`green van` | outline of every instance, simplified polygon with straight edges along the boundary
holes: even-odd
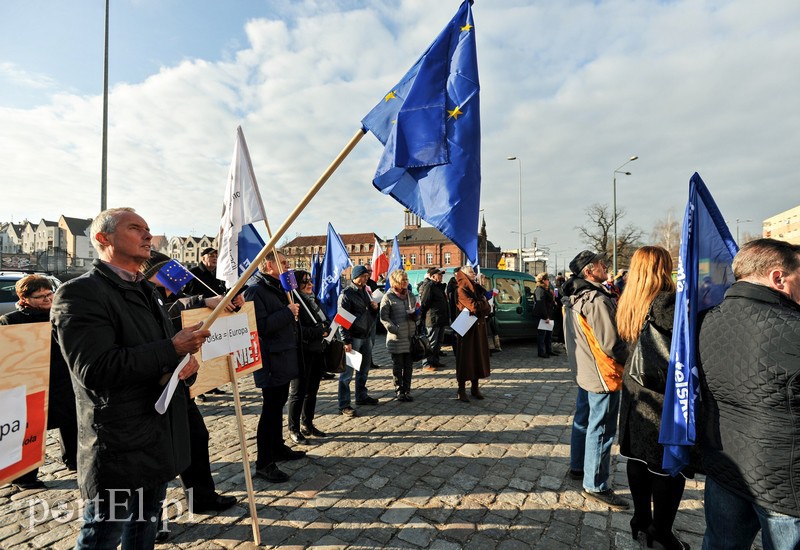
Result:
[[[491,281],[491,287],[496,289],[500,292],[495,298],[495,315],[500,337],[504,339],[535,338],[538,324],[533,315],[533,295],[536,285],[534,277],[530,274],[516,271],[482,268],[480,272]],[[408,270],[408,280],[417,295],[418,286],[425,277],[427,270]],[[453,276],[454,268],[446,268],[443,277],[443,282],[447,283]]]

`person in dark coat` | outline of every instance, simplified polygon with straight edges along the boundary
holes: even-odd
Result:
[[[674,533],[672,528],[684,490],[685,480],[683,475],[672,477],[661,468],[664,448],[658,441],[664,400],[664,392],[645,388],[630,376],[631,362],[645,320],[649,319],[652,326],[663,334],[666,340],[671,340],[675,305],[675,285],[671,276],[673,263],[668,250],[655,246],[646,246],[638,249],[631,259],[629,285],[619,301],[616,317],[619,336],[629,345],[628,359],[623,372],[619,427],[620,453],[627,458],[627,476],[634,507],[634,515],[630,522],[633,537],[637,538],[639,533],[645,534],[649,545],[655,540],[668,550],[689,548]],[[669,362],[669,348],[663,354],[660,349],[645,350],[644,357],[658,359],[658,364],[650,366],[662,371],[666,379]]]
[[[457,399],[463,402],[469,402],[466,392],[466,381],[471,382],[471,395],[477,399],[485,398],[479,388],[479,379],[490,377],[490,361],[486,328],[486,319],[491,310],[483,288],[475,282],[475,272],[471,266],[464,266],[456,274],[457,301],[456,305],[459,313],[466,308],[477,320],[464,336],[459,337],[456,353],[456,374],[458,386]]]
[[[553,324],[554,315],[554,311],[556,307],[555,299],[550,288],[548,273],[542,273],[537,275],[536,280],[536,287],[534,291],[534,303],[533,314],[538,323],[543,320]],[[545,358],[558,354],[553,351],[552,346],[552,338],[553,330],[537,329],[537,339],[538,357]]]
[[[763,548],[800,548],[800,332],[800,245],[763,237],[746,243],[734,258],[732,268],[736,282],[728,289],[721,303],[706,313],[700,324],[697,362],[700,369],[703,410],[698,423],[706,480],[704,498],[706,525],[703,548],[749,549],[760,529]]]
[[[290,383],[299,376],[300,361],[298,316],[300,305],[290,302],[279,280],[280,271],[276,262],[268,256],[259,267],[260,272],[255,276],[255,284],[247,286],[244,294],[245,299],[254,303],[262,358],[262,368],[254,372],[255,385],[262,390],[263,403],[257,430],[257,446],[256,475],[272,482],[284,482],[290,477],[276,466],[277,461],[302,459],[305,455],[305,451],[296,451],[286,446],[283,437],[283,409],[288,399]],[[283,271],[288,270],[288,263],[282,255],[275,253],[283,265]]]
[[[77,470],[77,441],[78,437],[75,395],[73,390],[67,365],[63,357],[54,333],[51,338],[47,425],[48,429],[59,428],[62,459],[68,470]],[[51,281],[46,277],[39,275],[27,275],[16,282],[15,289],[19,300],[16,306],[16,311],[0,316],[0,325],[11,325],[33,323],[50,323],[50,311],[54,294]],[[11,483],[20,490],[38,489],[45,488],[45,484],[37,478],[38,468],[16,479]]]
[[[209,452],[209,434],[202,415],[194,400],[190,398],[189,386],[182,385],[187,402],[190,442],[191,463],[180,475],[180,479],[186,493],[190,511],[194,513],[206,513],[226,510],[236,504],[237,500],[235,496],[225,496],[217,493],[211,472]],[[181,311],[205,307],[213,309],[222,301],[222,296],[206,298],[199,295],[187,296],[182,292],[175,294],[155,278],[159,270],[169,262],[170,257],[153,250],[150,260],[141,265],[140,270],[146,279],[155,284],[162,301],[162,306],[171,320],[175,330],[180,331],[182,327]],[[167,540],[169,533],[168,523],[162,514],[162,521],[156,540],[161,543]],[[235,307],[243,305],[244,300],[242,295],[238,295],[226,306],[226,311],[233,312]]]
[[[288,424],[290,436],[295,443],[307,443],[306,436],[325,438],[327,434],[316,428],[314,424],[317,397],[325,365],[324,351],[326,343],[324,339],[330,332],[330,323],[325,314],[321,303],[314,294],[311,273],[298,269],[295,274],[298,285],[299,296],[301,300],[299,314],[302,354],[299,376],[291,382],[288,403]]]
[[[216,277],[218,254],[216,249],[209,247],[201,250],[201,263],[190,270],[195,279],[189,281],[184,289],[185,294],[190,295],[200,295],[204,297],[209,298],[219,295],[224,295],[226,291],[225,283]]]
[[[60,286],[55,296],[51,316],[63,355],[68,365],[76,395],[79,427],[78,480],[81,496],[85,502],[83,522],[76,545],[77,549],[114,547],[122,541],[122,548],[153,548],[161,503],[168,483],[187,467],[190,461],[187,405],[184,392],[176,390],[164,416],[153,407],[163,390],[162,380],[171,376],[185,355],[197,352],[210,333],[198,324],[175,333],[171,322],[161,307],[153,284],[145,280],[138,268],[150,258],[152,236],[145,220],[128,207],[102,211],[91,224],[91,240],[100,255],[89,272]],[[191,356],[178,374],[179,384],[192,380],[198,368],[198,362]]]
[[[423,370],[431,372],[442,366],[440,362],[441,347],[444,340],[445,329],[450,323],[449,306],[446,291],[446,286],[442,281],[444,270],[437,268],[429,268],[426,278],[420,286],[420,303],[421,307],[420,314],[425,323],[428,333],[428,338],[431,345],[431,351],[424,361]]]

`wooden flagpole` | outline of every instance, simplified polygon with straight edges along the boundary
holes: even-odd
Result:
[[[231,301],[234,296],[238,293],[260,264],[305,208],[362,138],[366,130],[360,128],[308,192],[258,254],[233,286],[225,295],[218,305],[203,323],[201,329],[208,329]]]
[[[249,456],[246,443],[238,382],[236,377],[235,358],[233,354],[228,355],[228,367],[229,375],[233,391],[235,410],[245,477],[248,502],[252,525],[254,544],[261,546],[259,523],[255,502],[255,498]]]

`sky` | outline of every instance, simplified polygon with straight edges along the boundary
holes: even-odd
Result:
[[[617,225],[637,224],[648,236],[656,222],[670,214],[682,220],[688,194],[688,182],[695,170],[704,179],[733,232],[760,233],[762,220],[800,204],[800,3],[789,0],[600,1],[476,0],[473,6],[481,86],[482,168],[481,206],[490,240],[504,248],[518,247],[521,208],[526,245],[548,246],[560,266],[585,247],[576,228],[589,221],[584,210],[593,203],[612,205],[614,171],[635,155],[616,180],[617,205],[627,211]],[[277,229],[358,130],[363,117],[405,73],[459,8],[460,0],[112,0],[110,9],[108,169],[108,206],[134,206],[157,234],[216,234],[237,125],[243,128],[272,229]],[[100,210],[104,2],[100,0],[2,0],[0,10],[0,222],[94,216]],[[382,152],[378,140],[368,133],[287,231],[286,236],[324,234],[329,221],[339,233],[370,232],[390,238],[403,228],[403,208],[370,184]]]

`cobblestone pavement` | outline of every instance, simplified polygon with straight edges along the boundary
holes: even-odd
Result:
[[[487,399],[466,404],[455,400],[455,373],[452,352],[442,359],[448,367],[431,374],[415,369],[411,404],[394,400],[389,358],[380,335],[375,360],[384,367],[370,372],[369,392],[381,401],[377,407],[359,407],[359,417],[351,419],[337,414],[335,381],[322,381],[316,425],[333,436],[307,444],[308,458],[280,465],[292,478],[277,485],[253,478],[263,547],[486,549],[639,549],[642,543],[632,540],[629,528],[631,512],[614,512],[582,497],[580,483],[568,479],[569,438],[576,388],[564,355],[547,359],[536,358],[535,342],[506,342],[503,351],[492,356],[492,377],[482,386]],[[200,406],[211,434],[211,460],[218,491],[239,496],[241,504],[218,515],[177,515],[177,505],[171,507],[171,540],[160,548],[254,548],[231,391],[224,396],[211,396]],[[74,475],[52,458],[58,456],[57,443],[49,438],[48,461],[39,472],[48,489],[17,493],[9,486],[0,487],[0,548],[72,548],[80,522],[76,510],[79,496]],[[688,482],[675,527],[682,539],[699,549],[705,524],[702,509],[703,477]],[[249,377],[240,381],[250,457],[255,460],[255,436],[261,398]],[[614,487],[622,495],[629,498],[624,461],[615,456],[612,466]],[[178,481],[172,483],[167,494],[186,508]]]

